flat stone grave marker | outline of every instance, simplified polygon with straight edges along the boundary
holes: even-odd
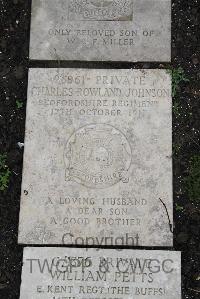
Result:
[[[58,60],[115,61],[171,61],[171,0],[74,0],[32,0],[32,7],[31,33],[30,44],[30,58],[36,60]]]
[[[173,235],[171,231],[172,220],[172,144],[171,81],[170,75],[164,70],[64,69],[30,69],[29,76],[25,145],[19,235],[19,242],[27,244],[74,244],[159,246],[171,246],[173,242]]]
[[[60,298],[81,299],[92,299],[96,298],[109,299],[123,299],[136,298],[140,299],[145,298],[181,299],[181,252],[167,251],[124,250],[122,251],[110,250],[62,248],[33,248],[25,248],[24,252],[22,278],[21,292],[20,299],[56,299]]]

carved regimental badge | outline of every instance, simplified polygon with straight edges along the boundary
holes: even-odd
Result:
[[[66,167],[66,181],[74,181],[88,187],[97,189],[109,187],[121,181],[125,182],[127,181],[128,173],[131,163],[131,148],[124,134],[110,125],[102,124],[92,124],[81,128],[74,133],[69,139],[65,148],[64,156]]]
[[[133,12],[133,1],[131,0],[70,0],[69,3],[69,20],[73,21],[78,20],[76,21],[85,20],[108,21],[128,21],[132,20]]]

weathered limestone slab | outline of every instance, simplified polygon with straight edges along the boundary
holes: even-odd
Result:
[[[171,82],[170,75],[164,70],[111,70],[67,69],[31,69],[29,75],[25,146],[19,234],[19,242],[29,244],[81,244],[112,245],[171,246],[173,242],[173,236],[170,230],[170,222],[172,225],[172,151]]]
[[[96,298],[109,299],[126,299],[135,298],[142,299],[144,298],[181,299],[181,252],[165,251],[122,250],[124,251],[109,250],[62,248],[33,248],[24,249],[24,261],[22,275],[21,295],[19,299],[67,299],[92,299]]]
[[[32,17],[31,24],[30,59],[47,60],[70,60],[111,61],[171,61],[171,0],[84,0],[32,0]]]

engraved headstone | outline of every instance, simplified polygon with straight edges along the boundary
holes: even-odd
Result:
[[[76,60],[105,61],[171,61],[171,0],[84,0],[32,0],[32,13],[31,28],[30,51],[30,58],[38,60]]]
[[[64,69],[30,69],[29,76],[24,160],[19,233],[19,242],[29,244],[64,244],[164,246],[170,246],[174,243],[171,228],[173,222],[172,203],[172,150],[171,79],[169,74],[164,70],[118,70]]]
[[[120,252],[115,250],[78,249],[66,248],[36,248],[32,247],[24,250],[21,292],[20,299],[92,299],[96,298],[109,299],[125,299],[136,298],[140,299],[145,298],[181,299],[181,252],[167,251],[124,250]]]

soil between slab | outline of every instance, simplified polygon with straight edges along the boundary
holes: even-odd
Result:
[[[199,100],[200,92],[200,56],[199,33],[197,29],[200,11],[199,6],[199,0],[188,1],[184,0],[174,0],[172,6],[172,64],[140,63],[136,64],[132,63],[74,62],[29,62],[28,56],[31,0],[0,0],[0,7],[1,36],[0,43],[0,93],[1,97],[0,112],[0,154],[7,153],[7,163],[11,171],[11,176],[8,189],[4,192],[0,191],[0,299],[18,299],[19,295],[21,279],[22,255],[23,246],[17,246],[18,223],[23,155],[23,151],[18,144],[18,142],[24,143],[25,117],[28,67],[77,67],[100,68],[167,68],[171,67],[175,68],[182,67],[189,81],[180,84],[174,102],[180,108],[174,109],[173,122],[173,142],[174,154],[173,158],[174,172],[174,178],[173,182],[174,188],[174,249],[182,251],[182,269],[183,299],[199,299],[200,285],[200,204],[194,203],[190,200],[186,191],[184,179],[188,174],[191,157],[200,153],[200,104]],[[17,107],[16,101],[22,102],[24,107]]]

